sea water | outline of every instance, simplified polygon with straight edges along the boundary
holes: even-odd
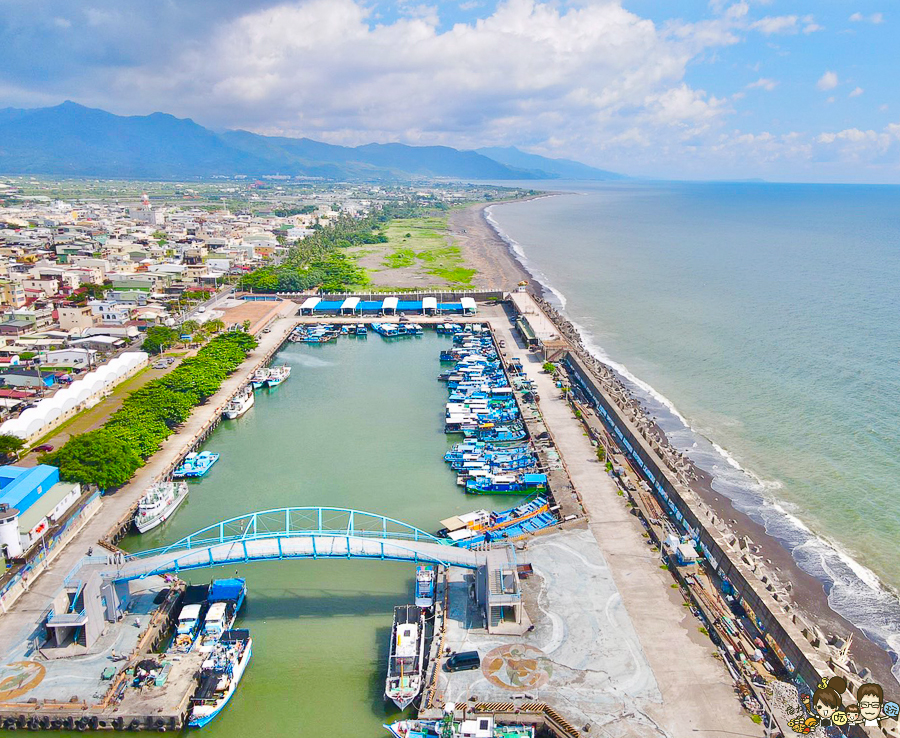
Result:
[[[385,339],[370,333],[367,338],[344,337],[324,345],[287,344],[272,361],[292,366],[291,378],[275,389],[256,391],[256,403],[241,419],[223,421],[203,448],[222,455],[204,479],[190,482],[190,496],[170,521],[142,536],[130,535],[120,544],[130,551],[167,545],[209,525],[255,511],[288,507],[339,507],[381,514],[434,533],[443,518],[480,508],[506,509],[521,498],[470,496],[456,485],[456,474],[441,460],[449,444],[462,438],[442,433],[447,386],[437,380],[440,350],[449,347],[451,338],[428,331],[421,337]],[[337,738],[377,738],[388,734],[381,726],[402,716],[383,696],[393,607],[414,602],[414,563],[343,560],[291,560],[186,571],[181,576],[196,585],[237,574],[247,579],[249,593],[236,625],[249,629],[254,642],[252,660],[238,690],[223,713],[202,730],[205,735],[233,738],[258,735],[274,738],[304,735]]]
[[[798,563],[825,584],[831,607],[895,652],[900,651],[900,560],[897,556],[900,525],[900,187],[739,183],[552,183],[569,194],[491,207],[488,216],[572,322],[581,328],[587,347],[622,373],[675,444],[716,477],[714,486],[791,549]]]

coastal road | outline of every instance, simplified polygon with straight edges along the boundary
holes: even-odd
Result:
[[[605,560],[659,687],[663,703],[644,702],[642,709],[666,734],[678,738],[691,735],[725,735],[764,736],[762,728],[751,721],[734,696],[731,678],[723,664],[712,655],[716,650],[707,636],[699,632],[700,623],[683,604],[683,599],[672,586],[673,578],[661,568],[658,555],[652,553],[638,521],[629,511],[602,463],[597,461],[595,449],[550,376],[542,371],[543,359],[525,348],[512,329],[509,317],[501,306],[483,308],[481,317],[489,317],[498,339],[506,340],[506,355],[520,358],[529,378],[536,382],[544,421],[564,461],[574,485],[581,496],[589,519],[589,527]]]

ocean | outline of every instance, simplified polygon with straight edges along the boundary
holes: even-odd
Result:
[[[673,442],[713,475],[715,488],[782,542],[803,569],[824,583],[831,607],[893,653],[895,675],[900,676],[900,560],[896,555],[900,534],[900,330],[900,187],[747,183],[553,183],[548,186],[567,194],[490,207],[487,216],[566,316],[580,328],[587,348],[620,372]]]

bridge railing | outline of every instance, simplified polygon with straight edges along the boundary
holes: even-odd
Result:
[[[427,542],[450,546],[450,542],[398,520],[372,513],[343,508],[327,507],[292,507],[275,509],[250,513],[217,523],[195,532],[170,545],[129,554],[128,558],[137,559],[222,544],[267,538],[318,537],[348,536],[358,538],[390,539]]]

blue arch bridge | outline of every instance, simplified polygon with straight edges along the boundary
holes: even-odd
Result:
[[[289,507],[250,513],[211,525],[193,533],[168,546],[115,557],[100,570],[104,580],[124,581],[199,568],[257,561],[292,559],[365,559],[436,563],[476,570],[486,564],[487,554],[451,546],[449,542],[401,521],[373,513],[334,507]],[[101,557],[93,556],[91,564]]]

